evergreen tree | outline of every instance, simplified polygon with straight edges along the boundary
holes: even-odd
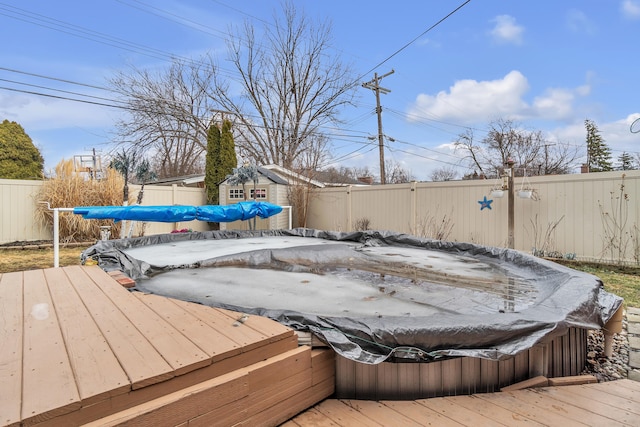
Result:
[[[611,158],[611,151],[600,134],[599,130],[593,121],[586,119],[585,124],[587,135],[586,141],[587,143],[587,162],[589,172],[597,172],[612,171],[613,169]]]
[[[219,183],[232,173],[237,164],[237,160],[233,135],[231,129],[232,125],[229,120],[224,120],[221,129],[214,125],[210,125],[207,136],[207,145],[205,183],[208,204],[219,204]]]
[[[619,169],[622,170],[635,170],[637,165],[635,164],[634,159],[632,155],[626,152],[624,152],[617,158],[620,163]]]
[[[9,179],[19,179],[38,180],[43,178],[44,160],[40,152],[33,143],[31,138],[27,135],[22,126],[15,122],[11,122],[4,120],[0,125],[0,178]]]

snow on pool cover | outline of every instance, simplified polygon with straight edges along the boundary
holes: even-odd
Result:
[[[517,251],[467,244],[429,240],[391,232],[338,233],[304,229],[258,232],[212,232],[163,235],[100,242],[83,253],[83,259],[94,257],[105,270],[121,269],[137,281],[138,290],[218,307],[267,316],[295,329],[312,331],[343,356],[365,363],[378,363],[393,357],[429,360],[450,356],[468,356],[499,360],[527,349],[546,337],[562,333],[569,327],[599,329],[615,312],[623,300],[604,291],[598,278]]]

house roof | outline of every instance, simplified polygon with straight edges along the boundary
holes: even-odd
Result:
[[[292,182],[304,182],[318,188],[323,188],[327,186],[362,185],[367,185],[361,181],[350,179],[343,177],[336,178],[335,174],[319,171],[313,173],[316,179],[311,178],[305,175],[288,169],[278,165],[271,164],[269,165],[259,166],[257,169],[259,174],[276,184],[286,185]],[[182,186],[196,186],[204,182],[205,178],[205,174],[195,174],[178,177],[160,179],[149,184],[167,186],[175,184]],[[225,180],[220,183],[226,182],[226,178]]]
[[[287,185],[288,181],[276,173],[272,172],[270,169],[261,166],[257,168],[259,173],[260,173],[264,176],[272,181],[277,184]]]
[[[180,186],[194,186],[200,183],[204,182],[205,176],[204,174],[193,174],[184,176],[159,179],[155,181],[147,183],[147,185],[154,185],[167,186],[171,185],[176,184]]]
[[[300,181],[308,183],[316,187],[321,188],[325,187],[325,183],[315,180],[306,176],[290,170],[278,165],[270,164],[271,165],[266,165],[257,169],[265,169],[279,176],[284,179],[286,184],[288,184],[290,180],[293,181]]]

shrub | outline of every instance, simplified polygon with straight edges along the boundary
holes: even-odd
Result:
[[[122,176],[112,169],[107,169],[103,179],[95,180],[89,179],[76,171],[72,160],[63,161],[55,167],[55,178],[45,181],[37,196],[37,202],[49,202],[51,208],[70,208],[82,206],[117,206],[122,205],[122,190],[125,182]],[[113,220],[85,220],[81,216],[62,212],[59,216],[59,237],[61,242],[82,242],[96,240],[100,235],[100,226],[111,226],[111,236],[119,236],[121,223],[116,224]],[[46,204],[39,203],[36,212],[36,220],[45,227],[52,228],[53,224],[53,211],[49,210]]]

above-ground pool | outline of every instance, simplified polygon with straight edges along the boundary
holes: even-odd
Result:
[[[95,258],[105,270],[120,269],[136,280],[136,289],[193,302],[266,316],[298,330],[311,332],[347,359],[373,365],[385,361],[433,361],[458,355],[497,361],[512,357],[547,339],[564,334],[571,328],[600,329],[623,303],[620,298],[605,291],[597,277],[513,250],[423,239],[403,234],[375,231],[343,233],[303,229],[295,230],[182,233],[100,242],[83,252],[83,259]]]

